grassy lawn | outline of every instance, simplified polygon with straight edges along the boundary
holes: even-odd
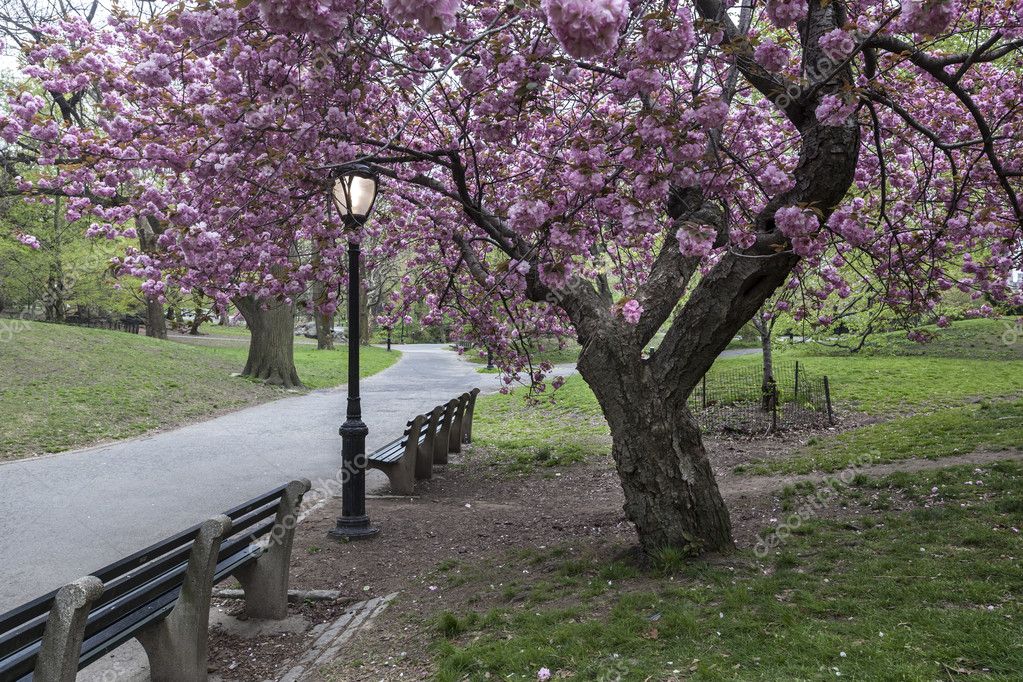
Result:
[[[495,394],[479,397],[479,405],[475,411],[473,431],[477,445],[485,448],[487,460],[512,471],[524,471],[536,466],[558,466],[580,461],[590,454],[607,452],[610,444],[609,430],[592,392],[580,377],[572,375],[561,389],[552,395],[542,395],[537,404],[527,404],[521,390],[508,394]]]
[[[875,463],[879,463],[918,458],[935,459],[972,452],[977,449],[998,451],[1023,448],[1023,400],[1001,402],[990,402],[899,419],[851,430],[829,438],[812,438],[803,450],[784,460],[755,461],[736,469],[748,473],[760,474],[783,473],[807,473],[813,471],[837,471],[852,464],[863,455],[870,455]]]
[[[531,351],[533,363],[537,365],[544,361],[548,361],[555,365],[562,364],[576,364],[581,348],[578,343],[568,340],[564,348],[559,348],[556,341],[550,340],[540,344]],[[462,357],[471,362],[486,365],[487,359],[486,349],[476,348],[469,348]]]
[[[310,345],[295,345],[294,351],[295,362],[300,378],[308,389],[317,389],[333,387],[345,383],[347,379],[347,347],[340,343],[333,351],[321,351]],[[362,348],[360,355],[360,376],[369,376],[387,368],[396,362],[400,356],[400,351],[389,351],[371,346]],[[203,347],[204,352],[211,356],[217,357],[236,366],[235,373],[244,367],[247,356],[247,347],[243,344],[236,347]]]
[[[0,344],[0,366],[4,367],[4,381],[0,386],[0,460],[62,451],[108,440],[121,439],[206,418],[216,414],[286,396],[286,392],[230,375],[244,368],[245,348],[213,348],[158,341],[125,333],[28,322],[10,341]],[[295,350],[300,375],[313,387],[336,385],[344,381],[345,351],[314,355],[315,351]],[[396,360],[399,354],[368,348],[362,368],[364,376],[379,371]]]
[[[812,520],[803,524],[777,553],[762,560],[747,552],[712,561],[685,562],[667,554],[648,569],[624,561],[597,560],[569,547],[537,550],[532,557],[498,558],[521,577],[515,588],[493,584],[505,576],[488,570],[458,576],[486,598],[504,600],[506,606],[444,613],[434,625],[438,680],[535,680],[541,666],[550,669],[554,679],[619,680],[816,680],[842,678],[860,680],[1017,679],[1023,664],[1023,612],[1018,590],[1023,581],[1019,527],[1023,508],[1023,466],[1003,462],[978,473],[969,467],[890,476],[879,481],[864,480],[848,491],[849,501],[879,491],[913,500],[920,506],[909,512],[867,512],[853,520]],[[983,475],[983,485],[965,485]]]
[[[1023,446],[1023,337],[1015,344],[1003,344],[1005,320],[977,320],[959,323],[930,344],[922,346],[906,340],[902,334],[879,335],[869,353],[852,355],[808,344],[776,350],[777,362],[799,362],[811,375],[829,375],[834,401],[842,409],[895,418],[880,424],[853,429],[834,438],[818,438],[788,459],[754,462],[741,470],[754,473],[805,473],[812,470],[837,471],[867,452],[879,462],[916,458],[934,458],[970,452],[978,448],[996,450]],[[552,395],[543,396],[537,405],[526,404],[521,390],[507,396],[481,397],[483,406],[477,413],[481,442],[488,446],[488,459],[515,470],[573,463],[591,453],[608,451],[609,433],[593,394],[579,376],[571,376],[564,387]],[[760,365],[757,355],[719,359],[709,374]]]

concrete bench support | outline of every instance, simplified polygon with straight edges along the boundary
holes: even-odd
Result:
[[[436,440],[439,427],[443,417],[444,407],[438,406],[431,412],[427,418],[426,432],[424,440],[419,446],[416,462],[416,479],[421,480],[428,480],[432,478]]]
[[[232,520],[224,514],[203,523],[193,544],[181,592],[173,609],[164,619],[147,627],[136,636],[148,655],[152,682],[203,682],[207,681],[209,612],[213,580],[221,542],[232,526]]]
[[[242,585],[245,597],[245,614],[251,618],[279,620],[287,617],[288,592],[290,561],[300,505],[304,494],[309,491],[311,484],[307,478],[290,482],[282,495],[274,526],[269,537],[269,545],[256,561],[240,569],[234,575]]]
[[[448,456],[451,428],[454,414],[458,401],[453,399],[444,406],[443,416],[434,441],[434,449],[433,458],[434,464],[446,465],[448,462]]]
[[[65,586],[58,591],[48,617],[33,676],[34,682],[74,682],[77,676],[78,664],[87,618],[92,604],[103,592],[103,583],[95,576],[87,576]]]
[[[480,388],[475,388],[467,394],[469,397],[464,416],[463,415],[462,435],[462,439],[464,443],[468,444],[472,443],[472,433],[474,410],[477,397],[480,392]]]
[[[425,417],[418,416],[413,419],[413,423],[406,432],[407,440],[402,453],[398,459],[390,462],[382,462],[369,459],[369,466],[380,470],[388,477],[391,493],[397,495],[412,495],[418,462],[419,443],[417,439]]]

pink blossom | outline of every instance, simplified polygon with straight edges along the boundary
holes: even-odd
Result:
[[[622,306],[621,311],[623,317],[627,323],[634,325],[638,324],[644,309],[640,303],[634,299],[630,299]]]
[[[815,112],[816,117],[823,125],[834,126],[836,127],[844,125],[849,118],[855,111],[858,105],[857,99],[847,99],[838,95],[825,95],[822,99]]]
[[[546,682],[551,679],[552,674],[550,670],[546,667],[542,667],[537,674],[537,678],[539,682]]]
[[[794,185],[794,179],[787,173],[783,171],[773,164],[770,164],[762,173],[760,180],[769,194],[777,194],[790,190]]]
[[[900,19],[903,29],[909,32],[926,35],[937,35],[945,30],[960,10],[958,0],[902,0],[902,13]]]
[[[819,45],[831,59],[838,61],[846,58],[856,49],[856,42],[852,34],[840,28],[831,31],[823,35],[819,40]]]
[[[35,236],[23,233],[19,233],[15,235],[17,240],[24,245],[34,250],[37,250],[41,248],[41,244]]]
[[[769,71],[776,72],[781,71],[788,63],[790,55],[788,50],[769,39],[765,39],[754,51],[754,58],[761,66]]]
[[[461,0],[384,0],[384,6],[390,16],[401,22],[417,22],[425,31],[435,34],[439,34],[451,29],[455,25],[456,17],[461,5]]]
[[[676,236],[679,243],[680,252],[684,255],[689,256],[704,257],[710,254],[713,249],[716,233],[712,227],[700,224],[686,223],[677,231]]]
[[[767,15],[776,26],[780,28],[785,28],[793,24],[806,18],[808,14],[808,5],[807,0],[769,0],[767,4]]]
[[[542,6],[554,35],[568,54],[579,59],[591,58],[603,55],[614,49],[619,39],[619,32],[627,19],[629,10],[626,0],[543,0]]]
[[[699,107],[695,111],[695,118],[698,123],[705,128],[712,129],[722,126],[726,120],[729,110],[728,103],[721,99],[715,99],[710,102]]]

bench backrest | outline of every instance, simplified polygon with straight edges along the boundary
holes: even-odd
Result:
[[[181,590],[192,547],[201,528],[199,524],[96,571],[93,575],[104,583],[104,591],[89,611],[79,666],[84,667],[134,636],[142,627],[163,617],[174,605]],[[19,680],[33,671],[57,590],[0,616],[0,680]],[[273,530],[278,508],[287,486],[282,486],[226,512],[232,523],[230,533],[221,543],[218,555],[218,576],[221,580],[259,555],[260,549],[252,543]]]

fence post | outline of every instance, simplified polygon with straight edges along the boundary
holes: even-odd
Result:
[[[706,374],[704,374],[702,378],[702,409],[707,409],[707,383]]]
[[[832,403],[830,393],[830,386],[828,377],[825,375],[823,378],[823,382],[825,395],[825,399],[827,408],[829,423],[833,425],[834,421]]]
[[[772,412],[772,432],[777,431],[778,423],[778,399],[777,384],[772,378],[770,381],[770,391],[771,395],[770,397]]]
[[[800,370],[799,363],[798,359],[795,363],[795,372],[794,395],[794,400],[798,402],[799,397],[800,375]]]

